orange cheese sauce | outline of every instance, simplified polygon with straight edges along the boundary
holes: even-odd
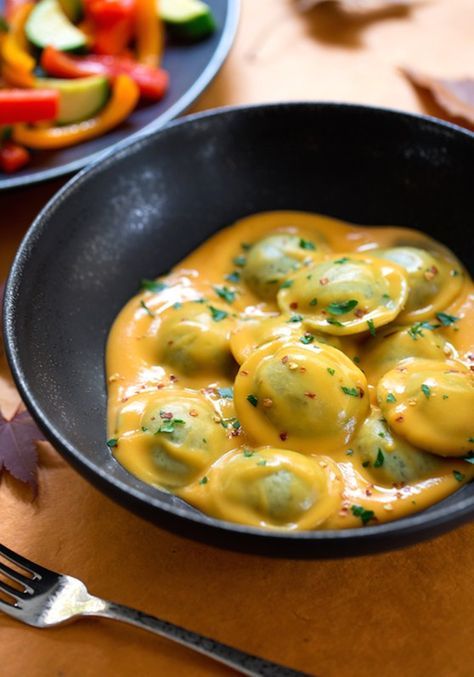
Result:
[[[353,226],[328,217],[298,212],[268,212],[247,217],[215,234],[158,281],[151,281],[121,310],[111,330],[106,355],[108,386],[108,443],[117,460],[134,475],[160,489],[173,492],[207,514],[233,522],[277,529],[342,529],[391,521],[424,509],[448,496],[474,477],[474,465],[466,460],[474,448],[474,289],[470,277],[450,251],[421,232],[405,228]]]

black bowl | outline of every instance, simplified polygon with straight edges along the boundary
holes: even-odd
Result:
[[[472,178],[474,174],[474,135],[459,128],[424,117],[366,107],[334,104],[298,103],[231,109],[192,116],[131,144],[75,177],[56,195],[37,218],[22,243],[9,277],[5,299],[5,334],[9,359],[19,390],[45,434],[68,461],[101,490],[130,509],[168,529],[221,546],[272,555],[312,558],[360,554],[397,547],[437,535],[470,519],[474,513],[474,483],[464,487],[449,498],[422,513],[392,523],[350,530],[279,533],[231,524],[205,516],[176,498],[146,485],[121,468],[105,445],[106,387],[104,376],[104,352],[107,335],[116,313],[137,289],[139,279],[160,275],[217,230],[242,216],[265,210],[288,209],[314,211],[365,224],[395,224],[416,227],[447,243],[467,265],[472,261]]]

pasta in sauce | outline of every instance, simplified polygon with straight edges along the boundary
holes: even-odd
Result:
[[[119,463],[143,481],[175,494],[210,516],[247,525],[288,530],[339,529],[387,522],[421,510],[443,499],[474,477],[474,429],[474,298],[471,278],[451,252],[421,232],[399,227],[358,227],[319,215],[297,212],[268,212],[247,217],[210,238],[164,277],[144,282],[142,291],[123,308],[112,327],[107,347],[109,445]]]

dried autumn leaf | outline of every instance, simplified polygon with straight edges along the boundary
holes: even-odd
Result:
[[[412,84],[429,92],[437,104],[450,116],[464,120],[474,126],[474,79],[470,78],[452,79],[444,79],[431,77],[411,69],[403,68],[402,71]]]
[[[14,385],[8,366],[4,350],[2,335],[2,309],[4,289],[5,284],[0,284],[0,412],[5,418],[10,419],[18,409],[21,402],[20,396]]]
[[[4,468],[15,478],[30,485],[35,490],[37,485],[37,468],[38,456],[36,442],[45,438],[42,434],[27,411],[22,411],[9,420],[0,415],[0,474]]]
[[[387,10],[408,8],[413,5],[418,4],[419,0],[299,0],[299,6],[302,11],[307,11],[319,5],[333,5],[339,10],[347,14],[360,15],[386,11]]]

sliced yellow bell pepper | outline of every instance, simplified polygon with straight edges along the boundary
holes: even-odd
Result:
[[[13,126],[12,137],[15,141],[33,149],[58,149],[78,144],[104,134],[118,125],[129,116],[134,109],[139,99],[139,89],[133,80],[128,75],[120,75],[115,79],[111,97],[105,108],[95,117],[79,123],[58,127],[40,128],[19,124]]]
[[[35,67],[35,60],[28,52],[28,45],[25,33],[25,25],[30,13],[34,7],[33,3],[27,3],[18,7],[14,12],[10,21],[10,29],[8,33],[4,38],[2,43],[1,54],[4,65],[10,67],[10,70],[14,70],[19,71],[23,76],[31,73]]]
[[[137,60],[142,63],[152,67],[157,67],[161,60],[164,47],[164,26],[162,21],[157,14],[157,0],[136,0],[136,9],[135,30]]]

